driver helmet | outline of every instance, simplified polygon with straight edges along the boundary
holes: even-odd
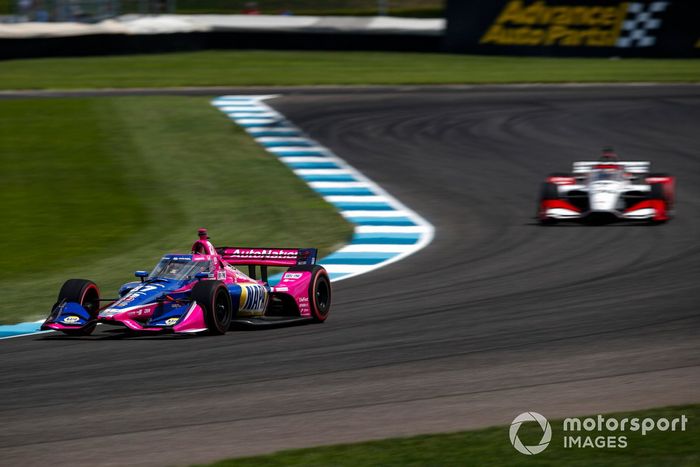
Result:
[[[215,250],[213,246],[209,241],[208,230],[203,228],[198,229],[198,234],[199,240],[195,241],[191,249],[193,254],[198,254],[211,255],[215,254]]]
[[[603,147],[601,155],[599,159],[600,162],[617,162],[620,160],[619,159],[613,147]]]

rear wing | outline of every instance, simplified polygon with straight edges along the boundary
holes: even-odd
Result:
[[[297,265],[311,265],[315,264],[317,256],[317,249],[313,248],[300,249],[282,248],[262,248],[240,247],[220,247],[215,249],[225,262],[235,266],[241,265],[258,266],[270,266],[289,267]]]
[[[627,173],[641,174],[648,173],[650,169],[650,162],[646,161],[605,162],[594,161],[582,161],[573,163],[573,174],[580,174],[589,173],[594,168],[599,165],[615,165],[622,166]]]

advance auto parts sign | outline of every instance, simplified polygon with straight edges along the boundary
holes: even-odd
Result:
[[[700,27],[700,1],[667,0],[663,1],[638,0],[634,1],[603,0],[478,0],[449,0],[447,12],[448,22],[446,45],[449,51],[566,55],[689,56],[697,55],[698,31]]]
[[[556,45],[574,47],[586,46],[601,47],[612,47],[622,40],[621,34],[631,4],[623,3],[617,6],[601,6],[597,5],[581,6],[552,6],[543,1],[538,1],[526,6],[522,0],[511,0],[505,7],[496,20],[480,40],[481,44],[547,46]],[[657,10],[663,11],[667,5],[664,1],[652,6]],[[657,29],[662,19],[651,18],[651,13],[647,13]],[[654,42],[653,36],[644,36],[645,43]],[[633,6],[643,9],[643,5],[634,3]]]

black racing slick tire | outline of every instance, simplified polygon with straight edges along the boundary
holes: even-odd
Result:
[[[330,280],[327,272],[322,266],[316,265],[298,265],[288,269],[289,272],[298,271],[302,271],[311,272],[311,278],[309,283],[308,296],[311,315],[314,322],[324,322],[327,318],[330,311],[331,303],[331,289]]]
[[[560,198],[558,188],[556,184],[549,182],[545,182],[542,184],[541,191],[540,200],[555,200]]]
[[[215,335],[221,335],[226,333],[230,326],[233,314],[231,296],[225,285],[221,281],[208,280],[204,280],[199,282],[192,288],[191,297],[203,309],[204,317],[209,333]]]
[[[656,200],[661,200],[667,202],[666,196],[664,192],[664,188],[662,184],[658,183],[656,184],[651,184],[650,189],[649,199]]]
[[[94,282],[83,279],[69,279],[63,285],[58,295],[54,308],[64,301],[69,302],[78,302],[89,314],[92,322],[84,327],[79,329],[65,329],[61,331],[65,334],[75,336],[90,335],[94,330],[96,326],[96,321],[100,306],[100,294],[98,286]]]

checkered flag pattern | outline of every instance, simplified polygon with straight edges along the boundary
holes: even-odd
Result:
[[[621,30],[620,36],[617,41],[616,46],[621,48],[640,47],[650,47],[655,45],[656,39],[653,32],[661,26],[660,14],[665,11],[670,2],[664,1],[656,1],[649,4],[634,2],[630,3],[628,7],[628,13]]]

